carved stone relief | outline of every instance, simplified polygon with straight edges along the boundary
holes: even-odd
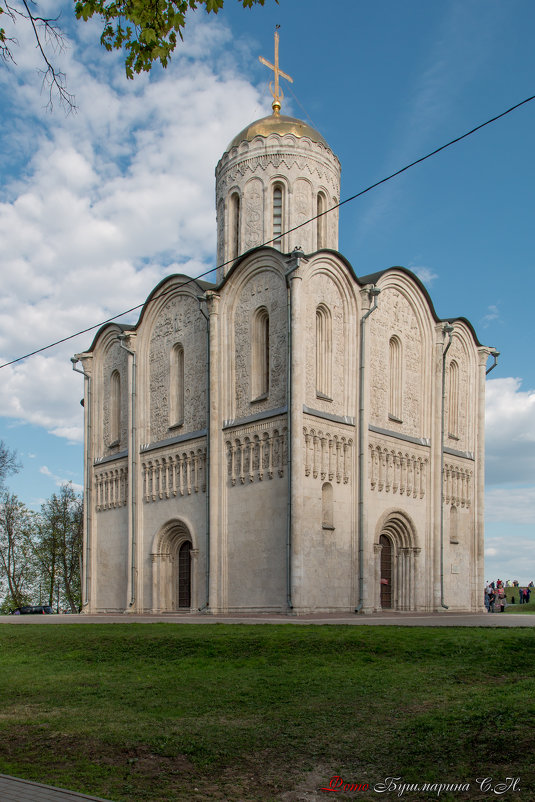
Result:
[[[183,294],[172,297],[161,312],[152,332],[149,351],[150,369],[150,442],[157,442],[170,436],[169,380],[171,352],[176,343],[182,345],[184,352],[184,422],[180,429],[180,434],[201,429],[206,425],[206,321],[200,312],[197,300],[190,295]]]
[[[236,418],[284,405],[286,399],[286,291],[283,277],[271,270],[258,269],[242,288],[234,319],[235,353],[235,380]],[[252,328],[253,312],[260,307],[266,307],[269,317],[269,389],[266,398],[256,401],[252,404],[252,391],[251,378],[253,335]]]
[[[108,454],[122,450],[127,447],[128,432],[128,356],[118,343],[112,345],[107,349],[103,361],[104,395],[103,404],[103,447],[100,453]],[[112,442],[111,427],[111,377],[114,371],[118,371],[120,378],[120,398],[121,402],[120,419],[120,430],[119,443],[109,449]]]
[[[346,415],[347,395],[345,368],[347,357],[347,340],[352,335],[345,325],[343,305],[339,290],[333,280],[324,273],[316,273],[312,278],[307,289],[307,310],[305,326],[306,354],[306,404],[311,407],[331,414]],[[316,309],[321,304],[329,310],[332,331],[331,336],[332,400],[323,399],[317,396],[316,379]]]
[[[454,336],[447,357],[446,390],[445,397],[445,444],[453,448],[465,451],[473,451],[473,444],[469,425],[471,418],[469,412],[468,401],[470,394],[470,381],[467,355],[459,340]],[[449,406],[450,402],[449,383],[449,366],[453,360],[458,364],[458,405],[456,431],[451,433]]]
[[[263,188],[263,184],[260,179],[256,178],[249,181],[246,185],[244,193],[244,214],[243,218],[244,224],[244,249],[247,250],[262,244],[264,240],[264,230],[263,226],[264,220]]]
[[[423,421],[424,386],[423,377],[424,358],[421,334],[415,313],[405,296],[397,290],[387,288],[381,294],[378,308],[369,319],[370,341],[370,357],[369,361],[370,381],[370,423],[389,428],[389,343],[392,336],[396,334],[401,343],[402,367],[402,426],[399,431],[416,436],[421,436]]]

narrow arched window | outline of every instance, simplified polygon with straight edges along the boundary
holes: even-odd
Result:
[[[318,216],[316,221],[317,229],[317,250],[321,249],[326,247],[326,217],[325,213],[326,209],[326,202],[325,195],[320,192],[317,196],[317,214]]]
[[[457,438],[458,434],[459,420],[459,370],[457,362],[452,360],[449,367],[449,382],[448,405],[448,433],[450,437]]]
[[[401,422],[402,418],[402,352],[401,343],[398,337],[392,336],[389,342],[389,418]]]
[[[116,369],[111,375],[110,386],[110,445],[114,445],[118,443],[120,439],[121,421],[121,382],[119,373]]]
[[[252,333],[252,369],[251,373],[252,381],[252,400],[258,400],[266,396],[269,390],[269,372],[270,368],[269,349],[269,315],[265,307],[260,307],[255,313],[253,318]]]
[[[177,344],[171,349],[170,360],[169,383],[169,426],[174,427],[182,425],[184,420],[184,350],[182,344]]]
[[[272,215],[273,221],[272,232],[273,240],[272,245],[280,251],[282,247],[282,242],[281,238],[282,232],[283,206],[283,197],[282,186],[276,185],[273,190],[273,204]]]
[[[316,396],[331,399],[332,397],[332,323],[330,311],[325,305],[321,304],[316,308]]]
[[[230,198],[229,211],[229,241],[230,245],[229,256],[230,259],[236,259],[240,253],[240,198],[238,192],[233,192]]]
[[[333,486],[329,483],[324,483],[322,487],[322,527],[325,529],[334,529],[333,514]]]

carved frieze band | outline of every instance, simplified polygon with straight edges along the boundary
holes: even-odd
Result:
[[[227,470],[229,480],[231,485],[250,483],[263,480],[283,477],[287,458],[287,427],[281,423],[266,428],[266,422],[263,421],[231,433],[231,436],[226,440]]]
[[[472,486],[472,470],[450,463],[448,464],[444,463],[443,481],[444,503],[453,506],[459,506],[468,508],[471,506]]]
[[[231,166],[224,166],[220,173],[220,181],[229,186],[237,180],[238,176],[242,177],[248,172],[254,173],[259,169],[264,171],[271,166],[277,169],[285,168],[289,172],[295,165],[301,173],[306,171],[311,175],[316,174],[319,179],[329,183],[334,191],[338,191],[338,187],[335,172],[331,166],[327,166],[322,158],[317,159],[311,154],[281,153],[277,152],[243,158]]]
[[[395,493],[421,499],[425,496],[428,459],[414,452],[403,452],[390,449],[378,444],[369,444],[369,465],[370,485],[371,489],[378,492]]]
[[[351,479],[351,475],[353,440],[342,435],[330,433],[313,428],[304,427],[305,475],[324,480],[347,484]]]
[[[143,499],[147,503],[178,496],[190,495],[193,493],[206,492],[206,447],[202,445],[188,450],[174,452],[142,461],[143,485]]]
[[[96,511],[101,511],[116,508],[126,505],[127,501],[127,484],[128,470],[126,466],[122,466],[103,471],[95,474]]]

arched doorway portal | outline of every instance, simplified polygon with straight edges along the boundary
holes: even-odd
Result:
[[[375,551],[376,557],[375,574],[376,578],[375,609],[410,610],[416,609],[416,559],[421,550],[416,545],[416,535],[414,525],[407,515],[401,511],[389,512],[378,524]]]
[[[195,583],[194,558],[197,553],[193,546],[192,539],[188,528],[182,521],[173,521],[165,525],[156,536],[152,555],[153,573],[153,612],[168,612],[188,610],[195,606]]]

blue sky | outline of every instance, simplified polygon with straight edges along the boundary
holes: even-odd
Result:
[[[168,68],[127,82],[118,54],[106,54],[99,46],[99,25],[75,23],[70,2],[47,0],[38,6],[52,17],[61,12],[70,47],[57,57],[78,105],[77,115],[45,110],[37,57],[29,32],[17,25],[16,66],[0,65],[0,273],[0,359],[3,363],[142,302],[152,287],[169,272],[201,273],[215,265],[214,167],[229,141],[246,124],[270,111],[267,70],[258,62],[258,54],[272,60],[274,26],[281,25],[280,66],[295,79],[286,92],[284,111],[312,122],[333,148],[342,163],[342,198],[347,197],[535,93],[534,4],[531,0],[456,0],[432,3],[426,1],[286,0],[245,11],[229,0],[219,15],[190,14],[182,43]],[[487,577],[535,579],[535,364],[531,350],[534,283],[535,101],[341,209],[340,249],[361,276],[392,264],[407,266],[423,278],[440,317],[465,316],[473,323],[480,341],[501,351],[499,367],[489,376],[487,395]],[[70,356],[91,344],[91,333],[0,372],[0,438],[19,452],[24,468],[9,484],[31,508],[39,505],[64,479],[82,484],[82,378],[71,371]]]

